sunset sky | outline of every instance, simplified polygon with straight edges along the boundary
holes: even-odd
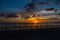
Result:
[[[10,12],[15,11],[19,11],[23,10],[25,5],[29,3],[29,0],[0,0],[0,12],[7,11],[12,11]],[[38,0],[41,2],[47,2],[51,5],[43,5],[38,7],[39,10],[42,10],[48,8],[54,8],[58,10],[59,12],[60,10],[60,4],[55,5],[54,2],[55,4],[56,0]]]

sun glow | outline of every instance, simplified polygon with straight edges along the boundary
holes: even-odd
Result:
[[[34,23],[38,23],[36,20]]]
[[[38,20],[35,18],[30,18],[26,20],[30,21],[28,22],[34,23],[38,23]]]

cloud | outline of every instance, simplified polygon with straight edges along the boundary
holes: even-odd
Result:
[[[24,7],[25,11],[29,12],[33,12],[33,11],[37,10],[37,6],[48,5],[48,2],[38,2],[38,0],[28,0],[31,2],[29,3],[25,6]]]
[[[39,13],[56,13],[53,11],[49,11],[43,10]]]
[[[47,8],[43,10],[38,13],[45,13],[43,14],[52,13],[56,13],[58,11],[56,9],[52,8]]]
[[[0,13],[0,17],[4,17],[6,15],[4,13]]]
[[[6,17],[9,18],[14,18],[18,17],[19,14],[15,13],[10,13],[12,14],[7,14]]]

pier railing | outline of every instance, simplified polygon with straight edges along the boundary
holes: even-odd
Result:
[[[46,23],[42,24],[38,23],[11,23],[13,24],[9,23],[2,23],[4,24],[0,24],[0,30],[4,31],[3,30],[5,31],[6,29],[7,31],[10,30],[27,30],[38,29],[42,29],[53,28],[60,27],[60,24],[58,23],[53,24],[55,23]]]

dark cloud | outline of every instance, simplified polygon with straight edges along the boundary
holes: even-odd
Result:
[[[59,16],[60,14],[60,13],[58,14]]]
[[[48,8],[44,10],[49,11],[55,11],[56,13],[57,9],[53,8]]]
[[[35,10],[37,7],[36,5],[40,6],[43,5],[48,5],[48,2],[39,2],[35,3],[31,2],[32,3],[29,3],[24,7],[26,11],[30,12]]]
[[[36,5],[33,3],[28,3],[25,7],[24,6],[25,10],[30,12],[31,11],[36,8]]]
[[[46,8],[48,9],[44,9],[47,10],[54,10],[54,8]]]
[[[0,13],[0,17],[4,17],[6,15],[4,13]]]
[[[6,14],[6,18],[14,18],[18,17],[18,14],[16,13],[12,13],[7,15]]]
[[[48,0],[42,2],[38,0],[31,0],[31,2],[27,4],[24,8],[25,8],[25,11],[30,12],[35,11],[33,10],[38,10],[37,7],[37,6],[41,7],[39,6],[46,5],[52,5],[52,1],[54,6],[54,3],[56,5],[60,3],[60,0],[50,0],[46,1]],[[45,9],[48,10],[54,10],[54,8],[47,8],[49,9]],[[56,9],[55,11],[57,11]],[[50,1],[50,2],[49,3],[49,1]]]

